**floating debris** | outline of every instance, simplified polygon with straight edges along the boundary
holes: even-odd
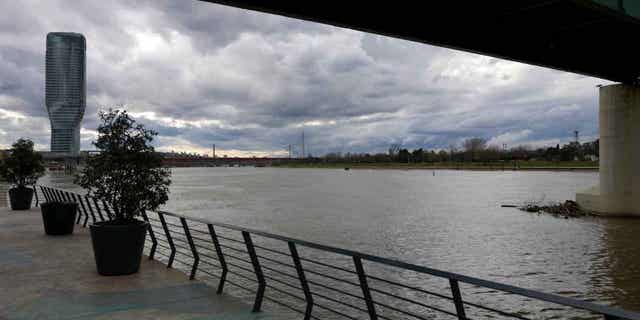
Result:
[[[541,213],[548,213],[558,217],[571,218],[584,217],[588,216],[592,216],[595,214],[593,212],[584,209],[579,206],[577,202],[571,200],[567,200],[562,203],[553,203],[545,205],[539,205],[535,203],[528,203],[522,206],[519,206],[518,209],[528,212]]]

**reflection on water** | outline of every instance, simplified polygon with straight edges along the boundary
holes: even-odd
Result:
[[[505,208],[499,206],[533,200],[554,201],[573,199],[576,191],[597,184],[597,172],[488,172],[454,171],[433,171],[276,169],[270,168],[173,168],[173,184],[167,210],[269,231],[309,240],[348,248],[520,286],[640,310],[640,253],[637,246],[640,220],[626,219],[562,219]],[[60,174],[45,177],[42,182],[70,189],[72,178]]]
[[[604,227],[604,233],[601,240],[605,245],[603,256],[607,257],[605,260],[606,266],[598,266],[600,268],[609,270],[609,279],[605,280],[601,280],[596,274],[593,281],[597,283],[596,289],[600,286],[602,281],[602,287],[607,288],[603,295],[610,297],[612,303],[625,308],[630,308],[636,310],[640,310],[640,251],[638,247],[640,243],[640,221],[629,219],[608,219],[602,222]]]

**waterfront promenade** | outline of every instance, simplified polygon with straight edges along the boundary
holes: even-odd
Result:
[[[215,289],[197,280],[190,281],[187,275],[177,270],[169,269],[159,262],[144,258],[140,273],[131,276],[109,277],[99,276],[96,271],[88,228],[76,225],[73,236],[45,236],[43,229],[39,207],[26,211],[12,211],[7,208],[0,208],[0,319],[198,319],[247,319],[277,319],[265,313],[251,313],[251,306],[225,294],[217,295]]]

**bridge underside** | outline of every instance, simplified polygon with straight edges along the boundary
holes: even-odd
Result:
[[[640,21],[630,14],[640,10],[638,1],[540,0],[445,1],[372,1],[353,3],[342,1],[311,1],[213,0],[204,0],[212,2],[271,13],[410,40],[434,45],[456,49],[587,75],[619,82],[636,83],[640,75],[640,46],[634,45],[640,30]],[[605,6],[604,3],[618,3],[622,7]]]

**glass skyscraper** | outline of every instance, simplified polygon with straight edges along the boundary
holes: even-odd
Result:
[[[46,52],[46,93],[45,102],[51,125],[51,151],[71,156],[78,156],[80,149],[80,128],[86,105],[86,78],[85,74],[86,60],[85,56],[86,48],[86,42],[83,34],[54,32],[47,35]]]

